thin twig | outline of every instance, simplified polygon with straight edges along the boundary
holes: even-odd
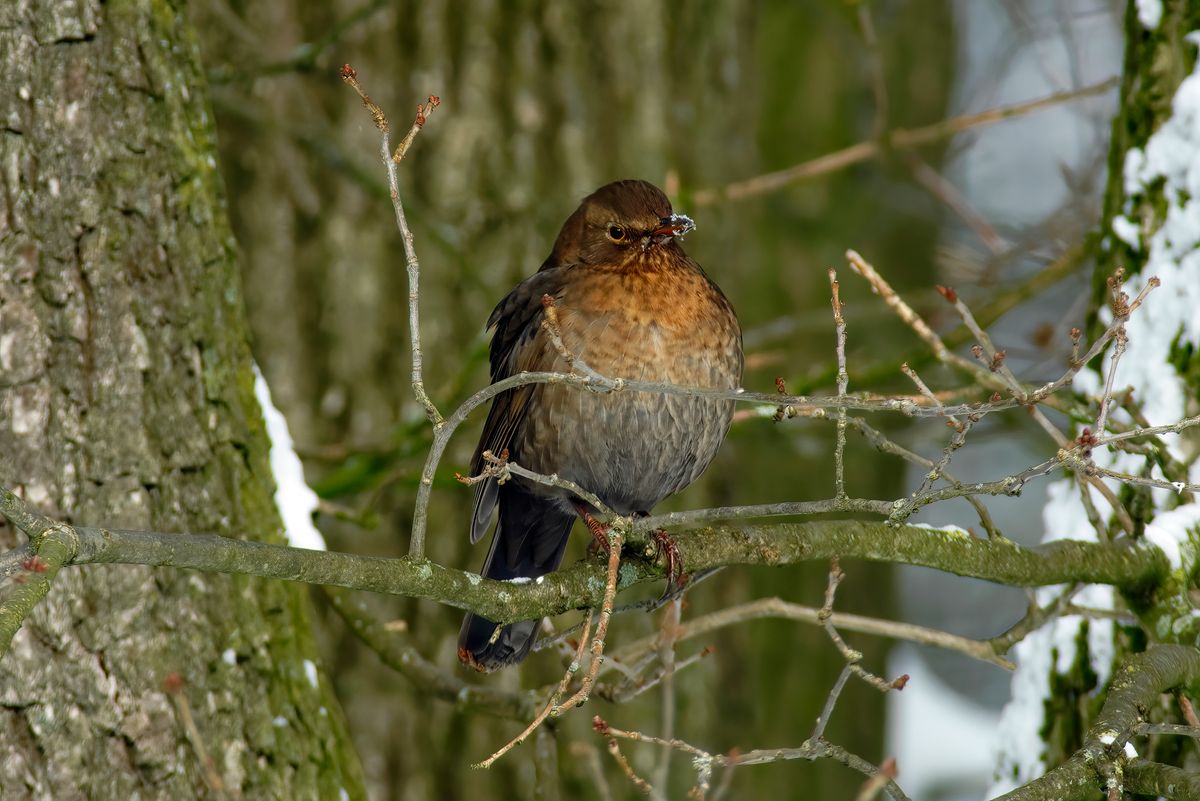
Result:
[[[913,149],[904,153],[917,183],[956,214],[980,239],[993,256],[1001,256],[1008,252],[1011,246],[956,187],[923,159]]]
[[[877,270],[859,254],[853,250],[848,250],[845,255],[852,269],[866,280],[874,293],[878,295],[897,315],[901,320],[913,330],[932,352],[938,361],[955,366],[973,375],[977,374],[976,366],[949,350],[941,339],[923,319],[895,291]]]
[[[846,669],[881,691],[885,693],[893,689],[902,690],[910,677],[905,674],[890,682],[863,668],[861,662],[864,654],[849,647],[840,635],[832,621],[834,603],[837,589],[845,575],[836,557],[831,560],[824,603],[817,615],[830,639],[846,661]],[[823,730],[826,713],[830,713],[845,680],[839,679],[826,703],[826,710],[818,720],[818,727]],[[816,731],[812,739],[820,739],[822,732]]]
[[[1200,728],[1190,725],[1145,722],[1136,726],[1133,732],[1137,735],[1171,735],[1184,736],[1200,740]]]
[[[990,371],[999,373],[1018,398],[1024,395],[1023,387],[1006,363],[1004,352],[997,349],[985,329],[978,323],[970,309],[954,289],[938,286],[939,292],[955,309],[963,323],[973,336],[986,357],[983,366]]]
[[[656,799],[662,799],[661,795],[654,786],[636,773],[620,749],[616,735],[602,718],[596,716],[593,720],[593,727],[597,732],[606,737],[608,750],[628,780],[642,793]]]
[[[219,798],[228,798],[229,796],[223,780],[196,724],[190,703],[184,690],[185,682],[179,673],[171,672],[164,678],[163,687],[172,700],[187,739],[200,765],[200,771],[206,785]]]
[[[660,722],[661,736],[667,739],[674,738],[676,711],[674,679],[676,668],[675,644],[678,633],[682,604],[682,599],[676,598],[665,607],[660,628],[660,642],[658,654],[661,665]],[[662,754],[653,775],[653,783],[659,787],[668,788],[671,750],[665,750]]]
[[[574,482],[560,477],[556,474],[546,475],[529,470],[501,455],[497,455],[486,449],[482,454],[484,465],[483,473],[473,476],[465,476],[456,473],[455,477],[459,482],[469,486],[493,478],[502,484],[515,475],[543,485],[567,490],[575,496],[591,505],[602,515],[612,518],[617,517],[616,513],[597,496]]]
[[[429,116],[441,103],[440,97],[431,94],[425,104],[418,104],[414,120],[409,130],[391,157],[392,163],[399,164],[403,159],[412,145],[418,132],[422,129]]]
[[[548,718],[558,717],[564,710],[583,705],[587,701],[602,663],[608,626],[612,614],[619,574],[620,554],[624,541],[624,537],[618,525],[611,525],[607,532],[609,549],[607,577],[604,596],[595,633],[591,643],[591,661],[578,690],[565,701],[560,700],[571,680],[578,671],[586,641],[588,628],[585,624],[584,635],[581,639],[576,658],[566,672],[558,690],[535,719],[516,737],[486,759],[478,763],[476,767],[489,768],[498,759],[514,747],[522,742]]]
[[[381,135],[380,153],[388,179],[389,192],[404,250],[408,283],[409,329],[411,348],[411,383],[415,398],[423,408],[436,433],[444,424],[443,417],[425,391],[423,376],[423,359],[420,338],[419,307],[419,288],[420,266],[400,195],[397,165],[419,130],[423,127],[427,114],[441,102],[436,96],[431,95],[427,107],[418,106],[418,112],[413,125],[394,157],[390,146],[390,126],[384,112],[369,96],[359,81],[355,70],[347,63],[341,70],[341,78],[358,93]],[[412,559],[422,559],[424,555],[424,535],[427,504],[417,504],[414,509],[414,519],[409,554]],[[431,487],[432,476],[422,475],[423,490],[426,480]]]
[[[793,183],[827,174],[878,157],[883,151],[877,137],[781,170],[738,181],[717,189],[701,189],[693,194],[692,204],[698,208],[719,202],[739,200],[781,189]],[[944,140],[964,131],[983,126],[1084,97],[1101,94],[1116,86],[1120,79],[1111,79],[1076,90],[1058,93],[1042,98],[955,117],[922,128],[894,130],[882,137],[895,149],[903,150]]]
[[[684,752],[693,757],[693,764],[698,770],[722,767],[758,765],[797,759],[811,761],[828,758],[839,762],[869,777],[877,775],[881,770],[865,760],[822,738],[818,739],[810,738],[796,748],[758,749],[744,753],[734,752],[727,755],[710,753],[678,738],[667,740],[638,732],[619,729],[598,716],[593,719],[593,728],[611,741],[618,738],[670,748]],[[886,789],[895,801],[909,801],[908,796],[890,779]]]
[[[829,268],[828,273],[831,290],[831,299],[836,335],[836,353],[838,369],[837,376],[837,396],[841,401],[846,397],[848,382],[845,351],[846,343],[846,328],[839,291],[839,285],[835,270]],[[846,409],[842,405],[838,410],[835,455],[835,498],[846,498],[844,472],[844,454],[846,442]]]
[[[604,774],[601,764],[598,750],[588,743],[576,741],[570,744],[571,754],[582,758],[586,767],[592,783],[601,801],[613,801],[612,793]]]
[[[861,787],[854,801],[873,801],[880,793],[887,789],[889,783],[894,782],[898,772],[896,763],[893,758],[889,758],[881,764],[876,774],[868,778]]]
[[[851,663],[847,662],[844,666],[827,697],[821,713],[817,719],[811,737],[813,739],[819,739],[823,737],[826,728],[842,691],[849,678],[853,673]]]
[[[588,610],[584,622],[583,630],[573,657],[555,690],[541,710],[521,732],[488,758],[475,765],[480,768],[489,768],[494,762],[513,748],[521,744],[551,716],[556,716],[560,709],[560,702],[575,675],[581,668],[583,655],[587,648],[591,631],[592,610]]]
[[[576,354],[570,351],[564,344],[556,305],[553,297],[545,293],[541,298],[544,314],[541,325],[552,345],[566,364],[569,371],[573,372],[577,370],[583,375],[602,383],[606,381],[605,377],[594,370]]]
[[[934,462],[894,442],[861,418],[849,417],[848,423],[862,433],[873,447],[882,452],[897,456],[928,470],[934,467]],[[973,495],[964,495],[963,499],[972,506],[989,538],[1002,538],[1002,534],[996,526],[986,506]],[[963,483],[943,466],[940,472],[942,477],[953,486],[962,487]]]
[[[598,686],[596,691],[598,695],[613,703],[622,704],[634,699],[709,656],[712,652],[711,648],[706,648],[683,659],[676,659],[670,669],[661,668],[648,678],[642,675],[653,663],[655,655],[651,654],[632,668],[627,668],[613,660],[611,667],[625,673],[625,680],[618,686]]]

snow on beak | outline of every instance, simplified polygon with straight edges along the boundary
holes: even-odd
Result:
[[[652,237],[677,237],[681,238],[695,229],[696,225],[691,218],[683,214],[674,214],[660,219],[660,226],[651,232]]]

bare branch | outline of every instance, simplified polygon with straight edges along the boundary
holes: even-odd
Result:
[[[846,341],[846,328],[839,291],[839,284],[834,269],[829,269],[828,274],[832,295],[831,299],[836,335],[836,353],[838,369],[837,376],[837,396],[839,400],[845,400],[848,382],[845,351]],[[840,406],[838,410],[835,455],[835,497],[841,499],[846,497],[844,473],[844,455],[846,440],[846,407]]]
[[[1200,677],[1200,651],[1191,646],[1157,645],[1144,652],[1132,656],[1114,673],[1108,696],[1094,724],[1084,738],[1083,746],[1067,762],[1025,785],[1000,797],[997,801],[1072,801],[1095,798],[1097,772],[1119,778],[1126,762],[1122,733],[1133,732],[1141,722],[1141,709],[1152,708],[1160,693],[1190,684]],[[1117,793],[1119,798],[1121,788],[1118,782]],[[1145,786],[1139,783],[1138,793]]]
[[[520,734],[488,758],[478,763],[477,767],[488,768],[498,759],[514,747],[522,742],[548,718],[557,717],[567,710],[584,704],[588,699],[602,663],[608,627],[612,614],[617,588],[621,549],[625,538],[617,526],[611,525],[606,533],[609,547],[608,566],[603,599],[600,607],[599,620],[591,645],[591,661],[578,690],[564,701],[560,700],[580,666],[580,660],[587,642],[588,623],[586,623],[575,658],[567,670],[558,688],[544,708]]]
[[[582,563],[526,583],[500,582],[424,560],[390,559],[342,553],[314,551],[210,535],[161,533],[60,526],[66,548],[61,564],[142,564],[261,576],[428,599],[471,611],[500,623],[529,619],[577,608],[599,606],[603,600],[596,590],[603,573],[593,563]],[[802,523],[708,528],[673,533],[683,559],[683,571],[692,574],[728,564],[777,564],[840,557],[921,565],[1014,586],[1042,586],[1075,581],[1110,584],[1138,592],[1155,585],[1169,571],[1166,557],[1155,547],[1125,542],[1103,543],[1063,540],[1033,550],[1005,540],[982,540],[963,533],[840,519]],[[620,587],[663,578],[664,567],[639,560],[628,560],[620,577]],[[26,506],[15,495],[0,488],[0,514]],[[628,534],[631,543],[645,544],[636,528]]]
[[[839,629],[912,642],[950,650],[1010,670],[1014,669],[1013,663],[1001,656],[1013,643],[1009,644],[1001,650],[994,647],[991,641],[980,641],[917,625],[834,611],[829,618],[830,622]],[[823,625],[818,608],[794,604],[773,596],[722,609],[681,623],[676,634],[677,641],[691,640],[727,626],[764,618],[780,618],[813,625]],[[648,636],[622,647],[615,655],[615,659],[628,663],[651,651],[655,642],[655,636]]]
[[[699,190],[693,194],[693,204],[699,208],[723,201],[739,200],[781,189],[791,184],[826,174],[878,157],[883,151],[877,139],[871,139],[781,170],[732,183],[718,189]],[[1058,93],[1042,98],[951,118],[932,125],[914,129],[897,129],[882,137],[895,149],[907,149],[944,140],[962,132],[1081,98],[1105,93],[1117,85],[1119,78],[1112,79],[1076,90]]]

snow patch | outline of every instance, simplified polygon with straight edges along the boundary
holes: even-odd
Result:
[[[318,497],[305,481],[302,464],[296,452],[284,417],[272,402],[268,385],[257,364],[254,364],[255,394],[261,407],[270,443],[270,463],[276,485],[275,502],[284,524],[286,538],[290,546],[313,550],[327,550],[323,537],[313,524],[312,517],[318,506]]]
[[[1157,29],[1161,21],[1163,11],[1162,0],[1137,0],[1137,10],[1139,22],[1146,28],[1150,30]]]
[[[303,669],[306,677],[309,683],[314,689],[318,687],[318,672],[315,664],[312,660],[306,659],[303,662]]]
[[[1195,538],[1200,537],[1200,504],[1192,503],[1167,512],[1158,513],[1145,529],[1144,538],[1164,552],[1171,564],[1173,571],[1182,568],[1184,564],[1185,548],[1190,562],[1194,557]]]
[[[1014,647],[1011,656],[1018,666],[1013,676],[1010,700],[1003,709],[998,730],[999,751],[995,781],[987,793],[990,798],[1009,791],[1045,773],[1041,735],[1045,705],[1050,692],[1049,679],[1051,672],[1065,673],[1077,658],[1076,640],[1083,617],[1067,616],[1053,620],[1029,635]],[[1043,512],[1044,542],[1067,538],[1095,541],[1095,534],[1089,523],[1076,486],[1071,480],[1055,481],[1048,487],[1048,500]],[[1098,676],[1098,686],[1103,686],[1109,678],[1114,655],[1113,622],[1109,620],[1091,620],[1088,629],[1089,663]],[[1113,591],[1107,586],[1088,585],[1075,596],[1076,604],[1103,609],[1113,609]],[[1063,587],[1045,587],[1036,592],[1037,604],[1047,604],[1063,591]],[[1097,508],[1102,515],[1111,511],[1096,497]],[[1052,664],[1052,654],[1058,657]]]
[[[920,528],[947,533],[957,536],[972,538],[972,535],[967,531],[959,526],[952,524],[937,526],[927,523],[904,523],[908,527]]]
[[[886,752],[894,756],[900,768],[902,787],[914,798],[931,798],[950,784],[974,791],[974,795],[981,796],[984,789],[982,779],[992,769],[997,737],[997,713],[976,704],[944,684],[912,646],[902,646],[894,650],[889,662],[887,676],[905,674],[913,677],[902,692],[887,693],[887,713]],[[931,748],[929,742],[930,732],[938,732],[938,747]]]
[[[1114,234],[1123,242],[1135,250],[1139,250],[1141,245],[1139,226],[1123,215],[1119,215],[1113,218],[1111,225]]]

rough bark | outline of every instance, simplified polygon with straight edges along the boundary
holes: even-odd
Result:
[[[280,533],[261,417],[255,401],[239,279],[215,161],[214,131],[194,36],[183,4],[146,0],[51,2],[17,0],[0,9],[0,330],[0,476],[45,512],[67,520],[175,531],[215,531],[278,542]],[[0,672],[0,795],[7,799],[144,798],[312,798],[363,797],[361,781],[329,683],[307,667],[316,657],[305,590],[277,582],[140,567],[64,572],[16,638]],[[4,526],[0,543],[11,546],[15,532]]]

